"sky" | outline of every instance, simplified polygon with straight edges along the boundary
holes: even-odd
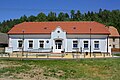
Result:
[[[2,22],[4,20],[15,19],[19,18],[24,15],[30,16],[31,15],[35,15],[35,17],[38,13],[43,12],[47,15],[50,11],[56,12],[57,13],[62,12],[66,12],[70,13],[70,10],[79,10],[83,13],[89,11],[91,11],[98,12],[100,8],[102,9],[113,10],[120,9],[120,0],[0,0],[0,22]]]

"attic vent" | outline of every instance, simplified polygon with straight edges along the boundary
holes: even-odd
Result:
[[[76,27],[73,27],[73,29],[76,29]]]
[[[44,27],[44,29],[47,29],[47,27]]]
[[[60,33],[60,31],[57,31],[57,33]]]

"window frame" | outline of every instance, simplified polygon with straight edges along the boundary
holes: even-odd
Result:
[[[98,41],[94,41],[94,48],[95,50],[99,50],[100,48],[100,42]]]
[[[73,40],[73,48],[78,48],[78,41],[77,40]],[[76,45],[76,46],[75,47],[75,45]]]
[[[113,44],[113,48],[115,48],[115,44]]]
[[[18,40],[18,48],[20,48],[24,47],[23,46],[23,40]],[[21,43],[21,47],[20,46],[20,41]]]
[[[44,48],[44,42],[45,41],[41,40],[39,42],[39,48]],[[42,47],[40,46],[43,45]],[[41,45],[41,43],[42,43],[42,44]]]
[[[89,41],[83,41],[84,44],[84,49],[89,49]],[[87,45],[87,47],[85,47],[85,45]],[[88,43],[86,43],[86,42],[87,42]]]
[[[113,36],[113,42],[115,42],[115,38]]]
[[[29,45],[28,46],[31,50],[33,48],[33,40],[29,40]],[[29,46],[32,45],[31,47]],[[30,44],[31,42],[32,44]]]

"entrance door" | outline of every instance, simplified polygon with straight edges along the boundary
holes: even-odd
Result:
[[[62,40],[55,40],[55,52],[60,52],[61,54],[62,48]]]

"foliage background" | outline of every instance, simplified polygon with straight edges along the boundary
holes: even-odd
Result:
[[[106,10],[99,9],[99,12],[88,11],[87,13],[83,13],[83,14],[79,11],[81,10],[74,11],[76,10],[71,10],[70,13],[67,13],[61,12],[58,14],[55,13],[57,12],[52,12],[52,11],[47,14],[49,15],[44,14],[46,13],[41,12],[36,16],[33,15],[29,16],[24,15],[22,16],[18,19],[12,19],[1,22],[0,23],[0,32],[7,33],[13,26],[14,28],[14,25],[24,22],[41,22],[45,21],[43,22],[48,21],[96,21],[104,24],[108,26],[115,26],[113,27],[117,28],[117,29],[120,34],[120,10],[111,10],[113,11],[108,10],[104,9]]]

